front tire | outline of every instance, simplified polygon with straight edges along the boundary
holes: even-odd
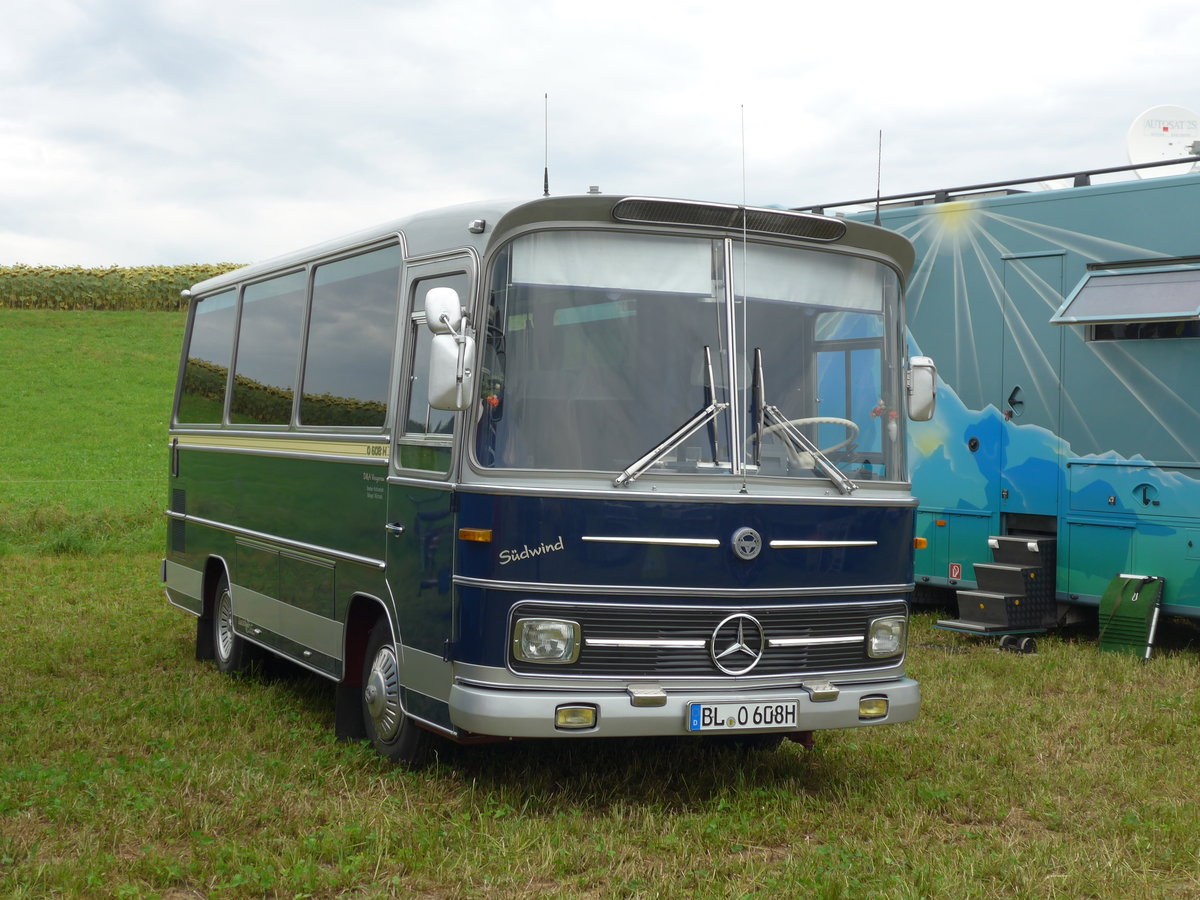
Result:
[[[362,716],[367,736],[375,751],[389,761],[417,765],[427,761],[432,747],[433,735],[420,727],[404,712],[401,694],[399,659],[388,623],[382,619],[372,628],[364,658],[361,691]]]

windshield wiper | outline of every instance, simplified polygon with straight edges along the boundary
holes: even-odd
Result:
[[[629,484],[689,437],[705,425],[713,422],[717,416],[730,405],[726,402],[717,402],[710,348],[706,345],[703,349],[706,381],[705,394],[707,405],[657,445],[630,465],[613,480],[613,487],[621,487]],[[710,427],[709,440],[714,464],[718,462],[718,445],[715,427]]]
[[[801,464],[805,466],[804,457],[811,458],[813,465],[809,467],[819,470],[829,478],[843,495],[858,489],[858,485],[833,464],[812,441],[775,406],[766,403],[761,348],[755,348],[752,390],[753,398],[751,414],[755,433],[754,462],[756,466],[760,464],[763,439],[769,429],[771,433],[780,435],[794,455],[801,459]]]

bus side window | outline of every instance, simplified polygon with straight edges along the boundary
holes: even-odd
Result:
[[[300,424],[306,426],[343,426],[383,428],[387,414],[389,377],[394,353],[401,255],[399,245],[395,245],[317,267],[314,277],[307,351],[300,408]]]
[[[305,272],[295,272],[246,286],[244,290],[231,401],[230,421],[235,424],[290,425],[303,322],[307,279]]]
[[[236,314],[237,291],[232,289],[197,301],[193,321],[177,415],[178,423],[217,424],[222,423],[229,370],[233,349],[233,339]]]
[[[403,434],[399,441],[399,462],[402,467],[443,473],[449,471],[455,412],[430,408],[428,401],[428,375],[430,347],[433,335],[425,324],[423,313],[426,293],[434,287],[449,287],[455,289],[461,298],[469,297],[469,281],[467,275],[462,273],[419,280],[415,283],[410,309],[408,337],[412,348],[408,378],[408,395]]]

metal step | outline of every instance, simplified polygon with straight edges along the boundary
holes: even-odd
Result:
[[[976,579],[979,590],[987,592],[1024,595],[1040,586],[1032,583],[1043,577],[1043,569],[1039,566],[1032,566],[1001,563],[976,563],[974,567]]]
[[[1053,570],[1056,556],[1056,538],[1034,535],[1009,534],[1011,535],[991,536],[988,540],[994,562],[1019,565],[1040,566]]]
[[[961,621],[993,626],[1011,626],[1014,611],[1019,611],[1024,595],[983,590],[958,591],[958,605],[959,617]]]

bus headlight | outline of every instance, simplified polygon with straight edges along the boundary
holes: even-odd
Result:
[[[867,647],[868,657],[877,659],[898,656],[904,652],[906,640],[906,616],[891,616],[872,620],[869,625],[867,638],[868,642]]]
[[[513,637],[513,653],[515,658],[522,661],[549,664],[567,664],[577,661],[580,650],[580,625],[574,621],[536,618],[525,618],[515,621]]]

